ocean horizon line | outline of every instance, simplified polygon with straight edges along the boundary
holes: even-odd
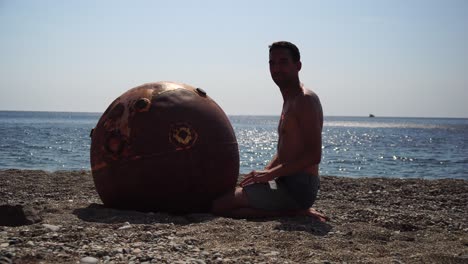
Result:
[[[386,119],[397,118],[420,119],[468,119],[468,117],[455,117],[433,116],[402,116],[380,115],[375,115],[371,117],[368,115],[324,115],[325,118],[330,117],[335,118],[333,117],[355,118],[374,118],[381,119],[379,118]],[[70,111],[48,110],[0,110],[0,112],[4,112],[15,113],[13,112],[22,113],[50,113],[71,114],[95,114],[97,115],[102,114],[105,112],[75,111]],[[226,113],[227,116],[234,116],[232,117],[240,116],[240,117],[244,116],[273,117],[279,117],[279,114],[232,114]]]

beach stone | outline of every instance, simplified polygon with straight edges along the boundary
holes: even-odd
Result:
[[[86,257],[85,257],[81,259],[80,260],[80,264],[95,264],[99,262],[99,260],[93,257],[88,256]]]
[[[18,244],[22,242],[22,239],[20,238],[15,237],[11,237],[10,239],[9,237],[9,244],[12,245]]]
[[[132,228],[131,224],[127,222],[124,224],[124,225],[118,228],[120,230],[128,229]]]
[[[265,253],[264,256],[276,256],[280,254],[280,252],[276,251],[270,251],[272,252]]]
[[[42,224],[43,227],[51,231],[56,232],[60,230],[60,226],[53,225],[49,224]]]
[[[36,210],[30,206],[26,205],[0,205],[0,226],[17,226],[30,225],[42,221],[42,219]]]
[[[6,256],[0,256],[0,263],[3,264],[12,264],[13,262],[11,258],[12,257]]]

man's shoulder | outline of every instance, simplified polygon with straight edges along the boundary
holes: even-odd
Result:
[[[318,95],[314,92],[305,88],[302,96],[298,97],[295,103],[294,112],[297,118],[302,119],[306,118],[307,119],[312,117],[317,118],[322,121],[323,117],[323,112],[321,103]]]
[[[303,88],[303,95],[297,98],[296,102],[296,106],[300,109],[306,107],[304,108],[314,107],[314,108],[321,105],[320,100],[317,94],[311,90],[309,89]]]
[[[304,97],[310,99],[308,100],[312,99],[316,100],[319,99],[318,95],[313,91],[307,88],[303,88],[304,93]]]

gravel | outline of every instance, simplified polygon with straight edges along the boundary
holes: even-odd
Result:
[[[322,176],[321,189],[315,208],[331,218],[328,222],[322,223],[305,216],[256,219],[233,219],[214,216],[210,214],[173,215],[161,212],[147,213],[104,208],[97,194],[89,171],[53,172],[22,170],[0,170],[0,208],[6,211],[27,211],[30,220],[15,218],[19,225],[15,226],[4,220],[9,214],[0,213],[0,263],[244,263],[468,263],[468,181],[451,179],[437,180],[370,178],[353,178]]]

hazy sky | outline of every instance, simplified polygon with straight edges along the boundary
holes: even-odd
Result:
[[[426,0],[314,1],[256,1],[250,0],[220,1],[114,1],[28,1],[0,0],[0,110],[74,111],[101,112],[117,97],[127,90],[144,83],[159,81],[178,81],[202,88],[229,114],[266,115],[278,115],[281,109],[282,99],[278,89],[271,79],[268,68],[268,45],[277,40],[287,40],[296,44],[301,51],[303,67],[300,73],[301,81],[320,95],[325,115],[365,116],[370,113],[383,116],[468,117],[468,1],[445,0],[435,1]]]

